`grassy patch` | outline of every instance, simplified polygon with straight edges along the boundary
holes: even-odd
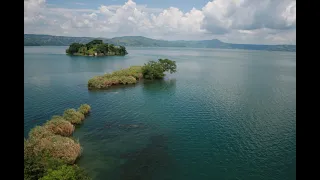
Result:
[[[40,139],[42,138],[46,138],[46,137],[54,135],[53,133],[44,127],[42,126],[38,126],[34,127],[34,128],[30,130],[29,135],[29,139],[34,140]]]
[[[88,104],[83,104],[78,108],[78,112],[82,113],[82,114],[86,115],[90,112],[91,108]]]
[[[56,117],[54,117],[50,120],[45,123],[44,126],[46,129],[54,134],[64,136],[71,136],[75,128],[74,127],[71,123],[60,116]]]
[[[158,61],[150,61],[142,66],[132,66],[129,68],[116,71],[112,73],[108,73],[100,76],[96,76],[92,78],[88,81],[88,88],[91,89],[105,89],[113,85],[124,84],[124,85],[129,84],[135,84],[142,78],[151,80],[158,79],[163,79],[165,75],[165,72],[174,73],[176,72],[176,62],[168,59],[158,59]]]
[[[37,156],[40,156],[44,154],[49,154],[51,157],[59,159],[68,164],[73,164],[76,160],[81,154],[81,147],[79,143],[70,138],[52,134],[52,135],[36,139],[35,138],[29,139],[25,142],[25,151],[26,149],[29,151],[33,154]]]
[[[77,111],[74,109],[68,109],[64,111],[63,118],[73,124],[81,124],[82,122],[85,118],[85,116],[81,113]]]
[[[141,66],[131,66],[130,68],[124,69],[110,73],[99,76],[96,76],[89,80],[88,83],[88,88],[91,89],[102,89],[107,88],[113,85],[126,84],[133,84],[137,83],[137,81],[141,79],[143,75],[142,74]]]

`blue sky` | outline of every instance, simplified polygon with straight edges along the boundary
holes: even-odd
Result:
[[[194,40],[217,39],[225,42],[249,44],[296,44],[296,0],[24,0],[24,32],[30,34],[44,34],[66,36],[97,37],[103,37],[110,38],[120,36],[143,36],[156,39],[173,40]]]

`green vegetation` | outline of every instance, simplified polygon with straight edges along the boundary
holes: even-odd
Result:
[[[54,170],[53,169],[49,169],[46,174],[46,175],[39,179],[40,180],[89,180],[88,176],[84,174],[82,169],[81,169],[77,166],[71,166],[63,165]]]
[[[173,61],[166,59],[159,59],[158,62],[152,61],[150,61],[142,67],[142,69],[143,77],[146,79],[152,79],[150,80],[157,79],[161,79],[165,76],[164,72],[175,73],[176,71],[176,65],[175,61]]]
[[[43,138],[45,138],[54,134],[45,128],[46,127],[41,126],[37,126],[32,129],[31,130],[29,133],[29,139],[32,140],[37,140]]]
[[[71,55],[90,56],[123,56],[127,54],[128,54],[125,47],[123,46],[118,46],[120,47],[115,46],[112,44],[104,44],[102,40],[93,40],[86,44],[76,43],[72,43],[66,51],[66,53]]]
[[[88,88],[91,89],[101,89],[106,88],[113,85],[124,84],[135,84],[138,80],[142,78],[141,66],[131,66],[130,68],[124,69],[100,76],[96,76],[92,78],[88,81]]]
[[[90,112],[91,108],[88,104],[83,104],[78,108],[78,112],[83,113],[81,114],[86,115]]]
[[[79,156],[80,158],[81,152],[81,147],[79,143],[68,137],[64,137],[59,135],[49,134],[47,136],[43,137],[34,138],[34,137],[27,140],[26,140],[25,144],[28,148],[32,149],[33,154],[36,156],[44,154],[48,154],[51,156],[50,157],[62,160],[64,163],[69,164],[74,164],[74,163]]]
[[[24,140],[24,180],[39,180],[37,179],[45,180],[49,179],[82,180],[87,180],[91,178],[82,169],[73,163],[80,157],[82,149],[79,142],[70,137],[74,130],[74,126],[68,121],[61,116],[54,116],[42,126],[35,126],[29,133],[29,138]],[[84,104],[79,107],[79,109],[91,110],[90,105]],[[78,115],[74,115],[73,108],[70,117],[68,113],[67,113],[70,120],[74,116],[78,118]],[[76,112],[83,116],[84,116],[81,112]]]
[[[124,85],[129,84],[136,84],[141,78],[153,80],[154,79],[160,79],[164,77],[166,72],[172,73],[176,72],[176,65],[175,61],[172,61],[168,59],[160,59],[156,62],[157,61],[150,61],[146,64],[143,66],[131,66],[130,68],[124,69],[117,71],[99,76],[96,76],[92,78],[88,81],[88,88],[91,89],[102,89],[107,88],[113,85],[117,85],[122,84]]]
[[[74,109],[68,109],[64,111],[63,118],[73,124],[81,124],[82,122],[85,118],[84,114],[80,113],[82,112],[77,111]]]
[[[44,127],[49,131],[54,134],[64,136],[68,136],[72,135],[73,132],[75,128],[74,127],[71,123],[60,116],[56,117],[52,117],[52,119],[46,123],[45,123]]]
[[[44,153],[35,155],[33,152],[33,148],[25,139],[24,148],[24,179],[27,180],[37,180],[42,177],[43,177],[47,170],[50,169],[55,169],[64,164],[61,160],[54,158],[50,157],[48,154]]]

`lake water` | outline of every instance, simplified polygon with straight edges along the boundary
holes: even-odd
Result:
[[[41,125],[53,115],[61,115],[66,108],[77,108],[83,103],[89,103],[93,109],[90,115],[76,130],[74,136],[78,138],[83,148],[83,154],[77,163],[89,172],[92,178],[100,180],[110,179],[117,180],[132,179],[175,180],[288,180],[296,179],[296,53],[236,50],[172,48],[127,48],[129,53],[126,57],[72,57],[64,54],[66,47],[25,47],[24,64],[24,133],[26,137],[30,129],[36,125]],[[160,58],[167,58],[177,61],[177,73],[167,75],[164,81],[158,81],[151,83],[140,83],[134,86],[122,88],[114,88],[104,91],[88,91],[86,84],[91,77],[134,65],[142,65],[150,60],[156,60]]]

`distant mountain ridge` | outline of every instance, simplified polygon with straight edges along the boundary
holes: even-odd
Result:
[[[72,43],[76,42],[79,43],[87,43],[95,39],[101,39],[105,43],[113,44],[118,45],[124,46],[145,47],[177,47],[200,48],[209,48],[232,49],[260,50],[275,51],[285,51],[296,52],[296,45],[269,45],[247,44],[238,44],[226,43],[216,39],[208,40],[189,41],[181,40],[174,41],[158,40],[145,37],[141,36],[128,36],[109,38],[78,37],[56,36],[48,35],[28,34],[24,34],[24,46],[68,46]]]

